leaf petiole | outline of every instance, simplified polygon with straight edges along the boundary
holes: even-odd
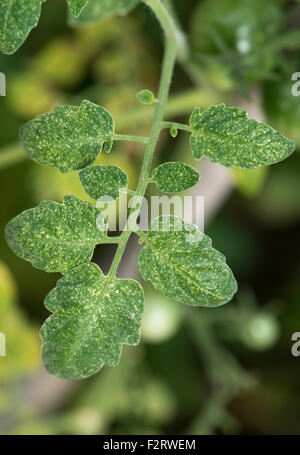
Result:
[[[170,129],[175,128],[179,130],[190,132],[191,132],[191,128],[189,125],[181,123],[173,122],[167,122],[165,121],[161,123],[161,129]]]
[[[144,144],[148,144],[149,140],[149,138],[140,136],[130,135],[114,134],[111,139],[115,141],[121,141],[134,142]]]

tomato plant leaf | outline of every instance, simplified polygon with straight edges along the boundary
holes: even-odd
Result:
[[[79,16],[79,15],[86,4],[87,4],[88,0],[67,0],[68,5],[71,12],[75,17]]]
[[[45,305],[53,314],[47,319],[42,328],[41,333],[43,344],[43,358],[45,365],[49,372],[65,379],[74,380],[88,377],[98,372],[104,364],[115,367],[119,361],[123,344],[135,345],[139,343],[140,335],[141,318],[143,311],[144,297],[143,290],[139,283],[133,280],[124,280],[105,276],[96,264],[90,263],[79,266],[72,270],[58,281],[56,288],[51,291],[46,298]]]
[[[28,156],[40,164],[53,167],[57,167],[61,172],[65,173],[72,170],[77,170],[87,166],[93,162],[101,151],[102,146],[105,141],[110,141],[114,131],[114,122],[112,117],[108,111],[103,108],[88,101],[83,101],[80,106],[61,105],[56,107],[53,112],[43,114],[37,117],[23,126],[20,131],[20,140]]]
[[[23,43],[32,29],[37,25],[41,12],[41,5],[46,0],[1,0],[0,5],[0,51],[6,54],[13,54]]]
[[[150,105],[156,103],[157,101],[154,96],[153,92],[147,89],[143,89],[137,93],[137,99],[143,104]]]
[[[118,167],[110,165],[94,165],[80,171],[79,176],[82,184],[88,195],[97,200],[100,198],[109,202],[112,199],[118,199],[122,188],[126,188],[128,184],[128,179],[123,170]]]
[[[204,156],[227,167],[234,167],[248,169],[252,169],[266,165],[270,165],[283,160],[289,156],[295,149],[295,145],[293,141],[288,139],[269,126],[247,117],[246,111],[240,108],[234,107],[227,107],[223,104],[215,106],[211,106],[202,113],[198,107],[193,111],[190,122],[192,133],[190,141],[192,152],[195,159],[199,159]]]
[[[152,179],[156,184],[158,189],[163,192],[172,193],[180,192],[194,186],[200,179],[200,175],[198,171],[192,167],[183,163],[179,162],[166,162],[155,169],[152,173]]]
[[[164,215],[152,221],[144,238],[146,244],[139,255],[139,267],[144,279],[151,281],[155,288],[174,301],[196,306],[212,307],[224,304],[231,300],[237,289],[237,285],[231,270],[226,263],[225,256],[213,248],[209,237],[203,234],[192,224],[184,223],[182,219],[177,217]]]
[[[64,273],[71,268],[91,260],[95,245],[103,242],[106,237],[106,225],[103,215],[92,204],[80,200],[73,196],[66,196],[62,204],[52,201],[44,201],[36,207],[26,210],[11,220],[6,227],[6,239],[12,250],[20,257],[31,262],[34,267],[50,272],[60,272]]]
[[[71,16],[69,19],[71,25],[79,26],[93,23],[102,21],[102,20],[110,18],[116,15],[124,15],[131,11],[134,7],[138,4],[139,0],[90,0],[86,6],[83,10],[79,17],[77,18]]]

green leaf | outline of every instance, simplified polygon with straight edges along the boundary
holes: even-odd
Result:
[[[183,222],[181,218],[170,216],[162,216],[151,221],[147,235],[143,238],[146,244],[139,256],[139,267],[144,279],[151,281],[155,288],[174,301],[194,306],[213,307],[224,304],[231,300],[238,288],[234,277],[226,262],[224,255],[212,248],[211,239],[197,230],[196,226]]]
[[[138,92],[137,95],[138,100],[143,104],[149,105],[153,104],[157,102],[152,91],[145,89]]]
[[[200,175],[198,171],[192,167],[183,163],[179,162],[168,162],[159,166],[153,171],[152,175],[152,179],[156,184],[159,190],[165,192],[170,193],[174,193],[183,191],[195,185],[200,179]]]
[[[98,372],[103,365],[116,366],[120,360],[122,345],[127,344],[134,345],[138,344],[140,337],[140,329],[144,298],[143,289],[137,281],[106,277],[95,263],[89,263],[80,266],[72,270],[57,282],[57,287],[50,292],[46,298],[45,305],[48,310],[54,313],[44,324],[41,330],[41,335],[43,343],[43,359],[46,367],[50,373],[65,379],[74,380],[88,377]]]
[[[39,20],[42,3],[46,0],[0,0],[0,51],[6,54],[12,54],[22,45],[32,28],[36,26]]]
[[[85,100],[78,106],[61,105],[56,107],[53,112],[41,115],[37,117],[23,126],[20,131],[20,140],[28,156],[40,164],[53,167],[57,167],[61,172],[65,173],[72,170],[77,170],[87,166],[93,162],[101,151],[102,146],[105,141],[110,141],[114,131],[114,122],[110,113],[103,108]]]
[[[228,167],[235,167],[247,169],[253,169],[261,166],[270,165],[283,160],[289,156],[294,150],[295,146],[294,142],[286,138],[269,126],[247,117],[246,111],[240,108],[232,107],[227,107],[223,104],[217,106],[213,106],[200,113],[200,109],[196,108],[192,114],[190,122],[192,133],[190,142],[193,155],[195,159],[199,159],[203,156],[208,157],[211,161],[216,162]]]
[[[106,237],[106,225],[103,215],[91,204],[80,200],[73,196],[66,196],[62,204],[52,201],[44,201],[38,206],[23,212],[11,220],[6,227],[6,239],[12,250],[20,257],[31,262],[34,267],[50,272],[60,272],[64,273],[68,270],[90,260],[96,245],[102,243]]]
[[[108,165],[93,165],[79,172],[79,176],[82,184],[88,195],[97,200],[101,198],[102,201],[106,200],[109,202],[111,198],[115,200],[119,198],[121,189],[127,187],[128,183],[127,175],[119,167]]]
[[[77,17],[81,12],[85,5],[87,4],[88,0],[67,0],[68,5],[70,10],[73,15]]]
[[[139,0],[90,0],[78,18],[70,17],[69,21],[71,25],[80,26],[97,22],[110,18],[116,15],[125,15],[131,10],[138,4]]]
[[[170,128],[170,135],[174,138],[176,138],[178,135],[178,128],[174,126]]]

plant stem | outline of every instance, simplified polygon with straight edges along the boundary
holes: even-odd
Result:
[[[172,95],[169,99],[165,112],[165,116],[172,117],[182,116],[188,114],[188,116],[196,105],[202,108],[206,108],[211,104],[217,104],[224,100],[224,94],[222,99],[221,94],[215,90],[202,89],[196,88],[197,89],[192,89]],[[153,106],[141,106],[125,113],[115,114],[116,123],[119,129],[124,130],[132,127],[132,125],[141,126],[149,120],[153,115]]]
[[[166,107],[168,99],[170,86],[177,54],[177,49],[176,28],[166,8],[162,5],[160,0],[144,0],[145,3],[153,10],[162,26],[165,33],[165,50],[157,104],[155,110],[148,143],[146,147],[144,159],[139,179],[135,193],[137,197],[142,198],[145,196],[146,190],[149,183],[149,178],[152,166],[153,157],[159,137]],[[126,247],[127,243],[132,232],[128,228],[128,223],[121,236],[121,240],[107,278],[111,278],[115,276]],[[129,216],[135,224],[139,215],[139,211],[134,208],[130,212]]]
[[[185,131],[190,132],[191,132],[191,129],[189,125],[175,122],[162,122],[161,127],[162,128],[171,128],[175,127],[176,129]]]
[[[27,156],[22,148],[22,147],[17,144],[13,144],[3,148],[0,154],[0,169],[8,167],[10,165],[23,161]]]
[[[116,237],[111,236],[113,237],[108,237],[101,242],[103,244],[119,244],[121,240],[121,236],[114,236]]]
[[[150,138],[146,137],[132,135],[128,135],[114,134],[112,138],[113,140],[118,141],[123,141],[134,142],[138,143],[147,144]]]

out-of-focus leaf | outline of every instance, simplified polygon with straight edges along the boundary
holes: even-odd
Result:
[[[262,167],[255,169],[251,169],[247,170],[235,168],[232,169],[234,182],[238,190],[244,195],[251,198],[256,196],[260,193],[262,189],[268,173],[268,167]]]
[[[75,18],[71,16],[69,20],[71,25],[80,26],[97,22],[107,19],[116,15],[123,15],[127,14],[131,10],[138,4],[139,0],[90,0],[82,12],[79,17]]]
[[[0,5],[0,51],[6,54],[12,54],[22,45],[32,28],[36,26],[39,20],[42,3],[46,0],[1,0]]]
[[[293,84],[299,83],[299,79],[293,81],[289,75],[288,79],[281,80],[274,82],[268,82],[264,88],[264,106],[267,116],[268,121],[274,128],[279,129],[284,134],[294,140],[298,147],[300,147],[300,131],[299,127],[300,119],[300,96],[292,96],[292,90]],[[298,90],[300,94],[299,87]]]
[[[166,162],[155,169],[152,174],[152,179],[156,184],[159,190],[164,192],[171,193],[181,192],[190,188],[194,186],[200,179],[200,175],[198,171],[192,167],[183,163],[179,162]]]
[[[82,263],[90,261],[96,245],[102,243],[106,236],[106,226],[104,218],[98,210],[89,203],[81,201],[73,196],[66,196],[62,205],[52,201],[44,201],[35,208],[26,210],[11,220],[6,227],[6,239],[12,250],[20,257],[31,262],[34,267],[50,272],[64,272]]]
[[[43,343],[43,358],[45,365],[49,372],[65,379],[73,380],[88,377],[98,372],[104,364],[111,366],[117,365],[120,359],[122,344],[129,344],[134,345],[139,343],[141,318],[143,310],[143,290],[137,281],[129,280],[122,280],[104,276],[97,264],[89,263],[74,269],[58,281],[57,287],[50,292],[44,302],[48,310],[54,313],[44,324],[41,331]]]
[[[100,152],[104,142],[111,139],[114,131],[114,124],[113,119],[107,110],[88,101],[82,101],[81,106],[71,106],[65,105],[57,106],[53,112],[41,115],[26,124],[21,128],[20,135],[21,142],[27,154],[34,160],[43,165],[56,167],[63,173],[73,170],[78,170],[92,163],[96,158]]]
[[[194,110],[190,120],[190,124],[192,132],[190,142],[192,151],[195,159],[199,159],[204,156],[208,157],[211,161],[216,162],[228,167],[234,167],[246,169],[254,169],[261,166],[270,165],[283,160],[292,154],[295,148],[295,143],[291,140],[286,138],[269,126],[252,119],[248,118],[246,111],[240,108],[234,107],[227,107],[223,104],[212,106],[201,113],[199,107]]]
[[[88,0],[67,0],[68,5],[70,10],[73,15],[77,17],[80,13],[86,4],[87,4]]]
[[[68,88],[72,87],[82,79],[84,75],[86,65],[91,55],[89,51],[91,49],[84,49],[78,40],[63,37],[59,37],[51,41],[45,46],[42,49],[34,58],[32,62],[32,67],[39,76],[41,78],[48,83],[48,87],[54,84],[64,88]]]
[[[5,264],[0,261],[0,331],[5,335],[6,341],[6,357],[0,359],[0,379],[1,383],[14,380],[20,376],[33,371],[40,365],[40,343],[37,332],[37,328],[31,326],[19,309],[17,305],[17,290],[14,278]],[[2,406],[2,396],[0,402],[0,410]]]
[[[295,154],[292,159],[273,169],[270,173],[262,192],[256,200],[254,209],[263,223],[273,226],[286,226],[290,224],[295,223],[300,219],[300,201],[299,197],[300,191],[300,178],[299,180],[300,166],[299,155]]]
[[[201,55],[207,55],[223,58],[219,66],[221,71],[223,66],[231,69],[232,75],[242,84],[244,77],[248,80],[256,80],[262,78],[256,75],[258,69],[264,74],[270,73],[276,63],[276,53],[268,51],[267,46],[273,42],[282,30],[282,35],[286,34],[283,25],[286,20],[282,10],[282,0],[267,0],[262,3],[260,0],[213,0],[215,1],[206,0],[198,2],[192,17],[192,25],[191,38],[193,50]],[[201,63],[201,68],[208,65]]]
[[[198,231],[196,226],[184,222],[181,218],[170,216],[162,216],[151,221],[148,232],[143,239],[146,244],[139,256],[139,267],[144,279],[151,281],[155,288],[174,301],[196,306],[214,307],[224,304],[231,300],[237,289],[237,284],[231,271],[226,262],[224,255],[213,249],[210,238]]]
[[[58,103],[62,102],[62,95],[55,90],[54,88],[49,86],[45,80],[33,71],[28,71],[11,75],[8,81],[7,100],[12,111],[22,117],[30,119],[46,111],[52,110]]]

